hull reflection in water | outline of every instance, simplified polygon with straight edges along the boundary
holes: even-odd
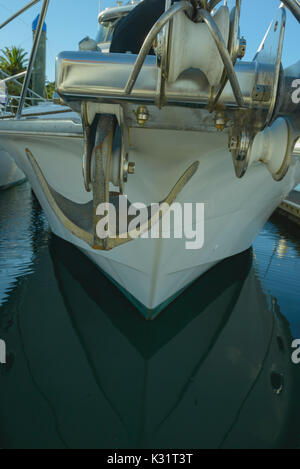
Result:
[[[43,213],[39,204],[30,189],[29,184],[23,184],[8,191],[0,192],[0,308],[4,302],[8,300],[9,296],[16,285],[19,279],[31,273],[33,268],[35,258],[36,242],[40,246],[47,245],[48,239],[47,224]]]
[[[10,448],[181,448],[239,447],[264,448],[283,446],[291,424],[294,389],[293,367],[289,351],[291,340],[289,329],[274,305],[269,305],[253,272],[251,252],[247,252],[222,263],[196,282],[154,322],[146,322],[120,292],[103,276],[99,287],[99,272],[88,260],[69,244],[55,238],[51,242],[50,251],[43,250],[35,273],[20,287],[25,289],[18,295],[14,295],[1,311],[0,334],[5,337],[8,349],[8,363],[0,374],[0,423],[1,447]]]

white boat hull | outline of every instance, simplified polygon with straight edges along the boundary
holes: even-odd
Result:
[[[196,279],[221,260],[241,252],[249,248],[265,223],[279,204],[300,181],[300,163],[297,157],[293,158],[291,168],[282,182],[275,182],[266,167],[260,163],[253,165],[243,179],[239,180],[235,175],[231,156],[227,149],[227,134],[154,130],[132,129],[131,136],[132,145],[130,159],[136,162],[136,175],[131,177],[125,189],[130,201],[149,204],[163,200],[170,189],[190,164],[200,160],[200,168],[176,200],[181,203],[205,203],[205,246],[199,250],[186,250],[186,239],[137,239],[110,251],[97,251],[75,236],[58,220],[47,199],[26,156],[25,148],[29,148],[38,162],[49,185],[62,196],[78,204],[85,204],[91,200],[91,195],[85,191],[82,174],[83,139],[73,133],[75,124],[70,122],[69,136],[58,136],[59,125],[67,125],[62,122],[50,125],[55,126],[55,137],[49,134],[7,135],[2,137],[2,144],[8,152],[15,155],[16,160],[28,178],[46,214],[53,232],[58,236],[75,245],[87,255],[109,278],[113,280],[148,318],[152,318]]]

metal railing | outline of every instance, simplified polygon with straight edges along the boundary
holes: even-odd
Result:
[[[226,52],[213,23],[206,13],[205,9],[209,12],[224,0],[207,0],[200,2],[197,0],[191,0],[191,4],[195,6],[199,5],[206,8],[201,10],[202,19],[206,22],[215,40],[224,63],[225,68],[235,94],[237,102],[241,105],[243,104],[238,82],[235,75],[233,67]],[[15,118],[20,120],[24,108],[29,90],[29,86],[44,24],[49,6],[50,0],[43,0],[40,14],[33,45],[30,55],[28,67],[24,75],[25,79],[22,87],[22,91],[19,104]],[[173,17],[173,15],[186,8],[175,4],[170,11],[166,12],[154,26],[149,34],[139,55],[126,87],[124,91],[130,94],[133,88],[149,50],[155,38],[154,37]],[[0,30],[17,18],[23,13],[42,0],[32,0],[0,25]],[[291,12],[300,23],[300,0],[280,0]],[[11,78],[16,80],[16,77]]]
[[[10,117],[14,117],[18,108],[19,104],[20,96],[10,95],[8,97],[8,101],[5,107],[1,109],[0,114],[0,119],[2,119],[7,116],[8,113],[10,115]],[[28,98],[30,97],[26,98],[30,102],[25,102],[24,109],[29,108],[32,106],[34,100],[38,102],[40,100],[37,98]],[[1,113],[2,110],[2,115]]]
[[[26,97],[29,87],[31,77],[34,64],[36,57],[45,20],[50,0],[44,0],[42,6],[35,36],[34,41],[29,60],[27,71],[24,82],[20,101],[18,110],[16,116],[17,120],[21,117],[25,102]],[[32,2],[28,6],[28,8],[32,6],[38,2]]]
[[[282,0],[282,2],[291,12],[298,21],[299,23],[300,21],[300,4],[299,0]]]
[[[280,0],[291,12],[300,23],[300,1],[298,0]],[[217,6],[223,0],[210,0],[208,4],[209,11],[210,10],[211,10]]]
[[[47,101],[29,88],[30,82],[35,61],[39,45],[44,24],[50,0],[43,0],[40,14],[33,45],[31,51],[27,69],[24,73],[11,77],[6,77],[7,81],[13,81],[18,84],[22,86],[22,90],[21,95],[19,98],[19,103],[15,117],[16,119],[20,119],[27,100],[27,94],[29,93],[32,95],[30,99],[32,100],[37,98],[40,100]],[[22,14],[41,1],[42,0],[33,0],[27,4],[13,15],[10,17],[0,25],[0,30],[2,29]],[[25,77],[23,84],[18,81],[17,78],[22,78],[20,77]]]
[[[18,74],[12,76],[7,74],[7,73],[2,70],[0,70],[0,75],[4,76],[4,78],[0,80],[5,83],[13,82],[17,85],[22,88],[24,84],[17,79],[22,78],[26,75],[27,72],[25,71]],[[47,101],[45,98],[41,96],[37,93],[30,89],[28,89],[28,93],[37,98],[41,101]]]
[[[10,94],[7,94],[7,101],[6,105],[2,107],[0,114],[0,119],[3,119],[7,111],[10,112],[11,116],[15,117],[18,110],[21,97]],[[0,70],[0,82],[5,84],[5,85],[12,82],[22,89],[23,84],[18,80],[26,76],[26,71],[19,73],[15,75],[11,76],[2,70]],[[41,102],[47,102],[47,99],[46,99],[30,89],[26,92],[30,95],[25,97],[24,108],[29,107],[36,103],[37,104]]]
[[[26,11],[39,2],[41,0],[34,0],[32,1],[13,15],[0,25],[0,30],[3,28]]]
[[[124,95],[130,95],[132,92],[147,56],[157,36],[168,23],[172,20],[174,16],[183,11],[191,18],[196,15],[196,21],[200,20],[205,22],[216,45],[223,62],[227,77],[230,82],[237,103],[240,108],[244,107],[244,100],[234,68],[234,64],[223,39],[223,37],[211,14],[215,7],[224,0],[190,0],[190,4],[185,1],[176,2],[159,18],[150,31],[143,44],[124,90]],[[300,0],[282,0],[281,3],[290,10],[296,19],[300,22]],[[236,7],[241,7],[241,2],[236,2]],[[195,11],[190,11],[192,7]]]

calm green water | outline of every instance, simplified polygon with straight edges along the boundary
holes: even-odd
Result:
[[[300,337],[300,231],[280,218],[273,218],[265,227],[252,250],[223,262],[199,280],[152,323],[146,322],[118,290],[76,249],[51,235],[45,217],[26,184],[0,194],[0,338],[7,343],[7,365],[0,365],[0,447],[7,448],[260,448],[300,447],[299,417],[300,365],[292,364],[292,340]]]

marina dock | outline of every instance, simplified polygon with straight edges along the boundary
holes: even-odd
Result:
[[[288,198],[281,203],[278,210],[281,215],[286,216],[292,221],[296,223],[300,226],[300,192],[295,190],[296,191],[292,191]]]

